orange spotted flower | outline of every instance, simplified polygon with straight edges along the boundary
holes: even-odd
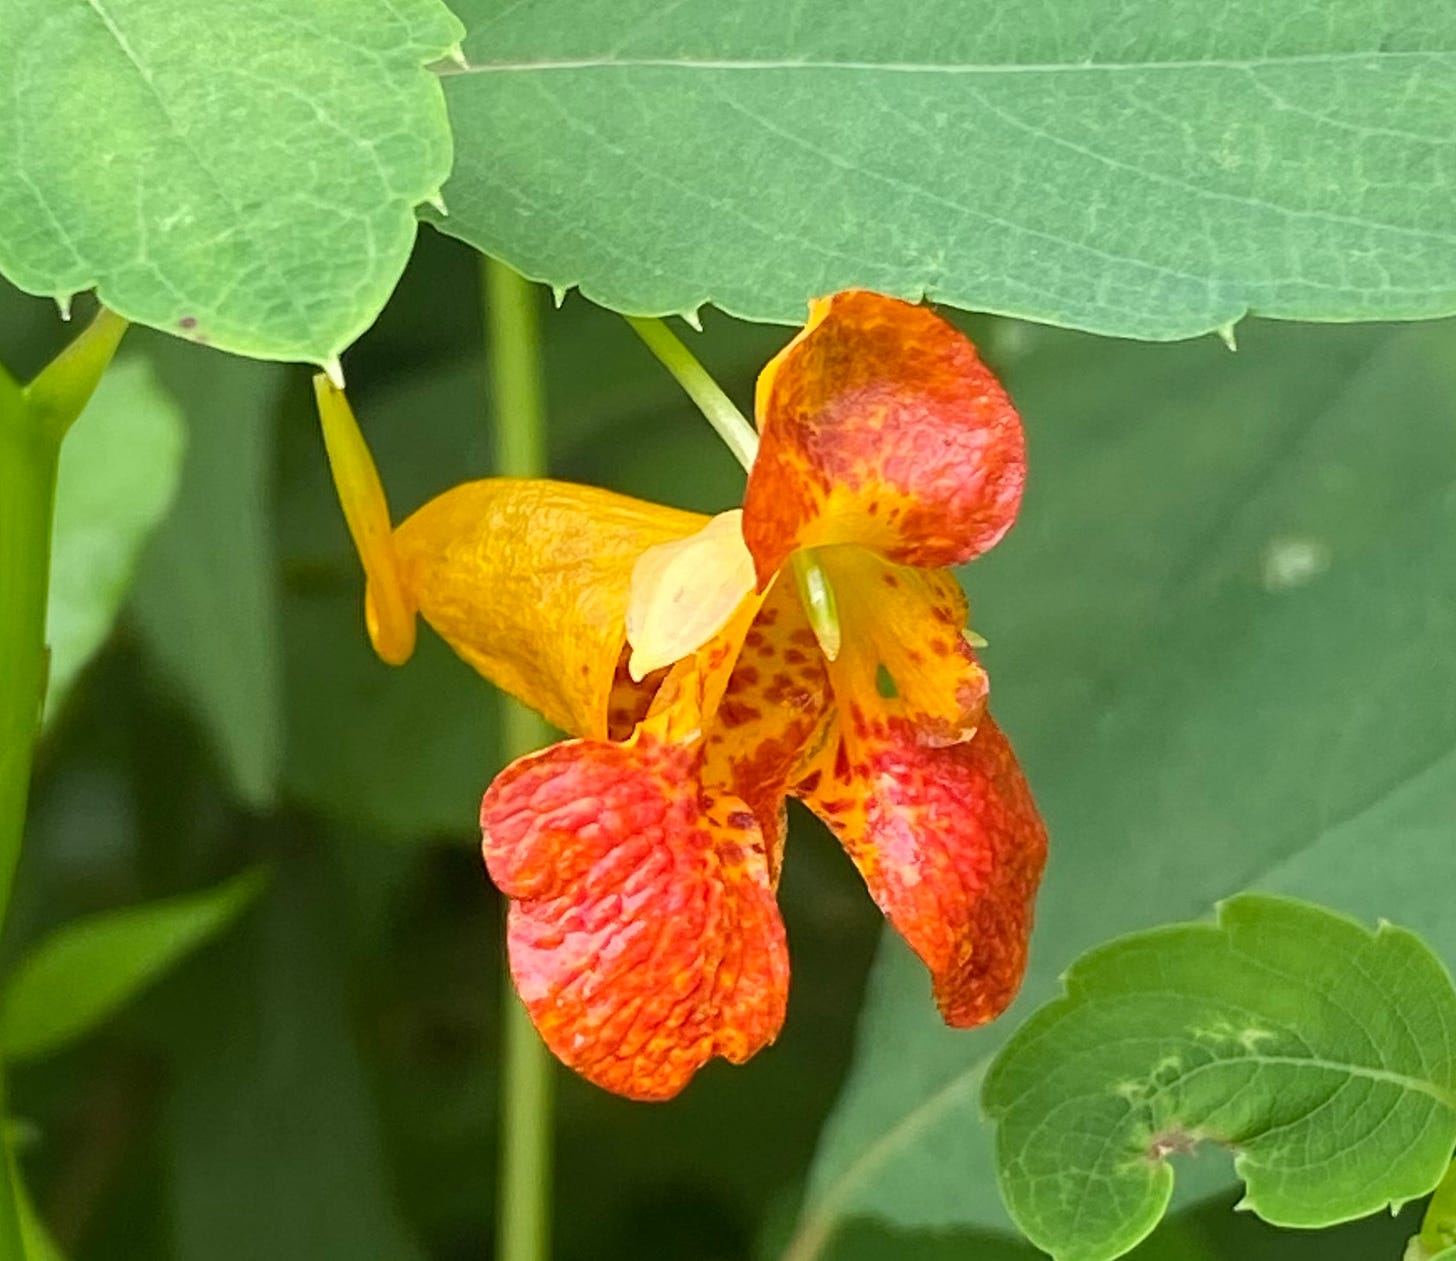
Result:
[[[854,290],[814,302],[807,326],[759,375],[755,412],[761,441],[742,508],[710,519],[591,488],[541,480],[486,479],[446,491],[393,530],[373,466],[341,395],[320,377],[319,400],[335,479],[367,574],[366,617],[376,651],[392,664],[410,656],[418,613],[471,665],[575,737],[512,762],[487,789],[481,807],[484,861],[509,902],[508,949],[514,982],[542,1037],[560,1059],[602,1087],[637,1099],[671,1098],[714,1055],[739,1064],[776,1038],[784,1016],[790,963],[776,898],[789,796],[803,801],[842,842],[881,909],[929,968],[938,1007],[950,1025],[973,1026],[995,1017],[1012,999],[1024,969],[1034,896],[1045,858],[1045,831],[1008,741],[985,710],[987,680],[964,633],[968,607],[949,566],[967,562],[999,541],[1015,518],[1025,475],[1021,421],[996,380],[961,333],[925,308]]]

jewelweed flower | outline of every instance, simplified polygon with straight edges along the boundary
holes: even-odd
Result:
[[[574,737],[511,763],[487,789],[480,809],[485,863],[509,900],[508,947],[512,976],[536,1027],[558,1058],[604,1088],[638,1099],[671,1098],[714,1055],[739,1064],[776,1038],[784,1018],[790,962],[776,898],[789,797],[803,801],[841,841],[879,907],[928,967],[939,1009],[952,1026],[989,1021],[1012,1000],[1024,970],[1034,897],[1045,859],[1046,833],[1009,743],[986,711],[987,679],[966,635],[967,601],[949,568],[995,545],[1015,519],[1025,476],[1023,429],[1012,405],[967,338],[926,308],[856,290],[814,302],[807,326],[760,373],[754,406],[761,441],[742,507],[711,519],[583,486],[540,480],[486,479],[450,489],[393,529],[378,478],[342,395],[320,377],[319,400],[335,480],[367,574],[366,619],[375,650],[390,663],[408,658],[419,614],[469,663]]]

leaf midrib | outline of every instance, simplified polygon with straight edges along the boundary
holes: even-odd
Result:
[[[733,73],[805,71],[918,75],[1024,75],[1073,73],[1180,72],[1195,70],[1233,70],[1247,72],[1311,65],[1323,68],[1342,63],[1391,63],[1456,57],[1456,48],[1391,52],[1376,49],[1330,53],[1301,53],[1249,58],[1176,59],[1124,61],[937,63],[819,59],[719,58],[683,56],[620,57],[609,55],[573,58],[472,62],[464,66],[448,63],[434,68],[441,77],[496,73],[543,73],[607,69],[614,70],[659,69]]]

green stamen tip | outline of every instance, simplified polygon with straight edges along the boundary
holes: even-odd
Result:
[[[827,575],[810,550],[799,550],[792,555],[792,565],[800,600],[819,645],[825,656],[831,662],[836,661],[841,645],[841,632],[836,598]]]

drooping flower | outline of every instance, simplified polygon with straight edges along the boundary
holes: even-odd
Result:
[[[469,663],[575,737],[512,762],[486,790],[480,814],[489,875],[511,900],[508,940],[512,977],[540,1033],[562,1061],[606,1088],[638,1099],[670,1098],[713,1055],[741,1063],[776,1037],[784,1016],[789,966],[775,894],[784,845],[786,798],[800,798],[840,839],[885,914],[927,965],[944,1019],[968,1027],[999,1015],[1019,986],[1047,838],[1010,744],[985,711],[987,679],[965,635],[966,600],[949,569],[991,548],[1014,521],[1025,475],[1022,426],[1009,400],[964,336],[927,309],[858,290],[814,302],[807,326],[760,374],[755,407],[761,442],[742,508],[710,519],[593,489],[547,481],[483,480],[446,491],[392,531],[381,488],[342,396],[321,378],[318,393],[336,481],[368,576],[367,621],[377,652],[392,663],[409,657],[418,613]]]

